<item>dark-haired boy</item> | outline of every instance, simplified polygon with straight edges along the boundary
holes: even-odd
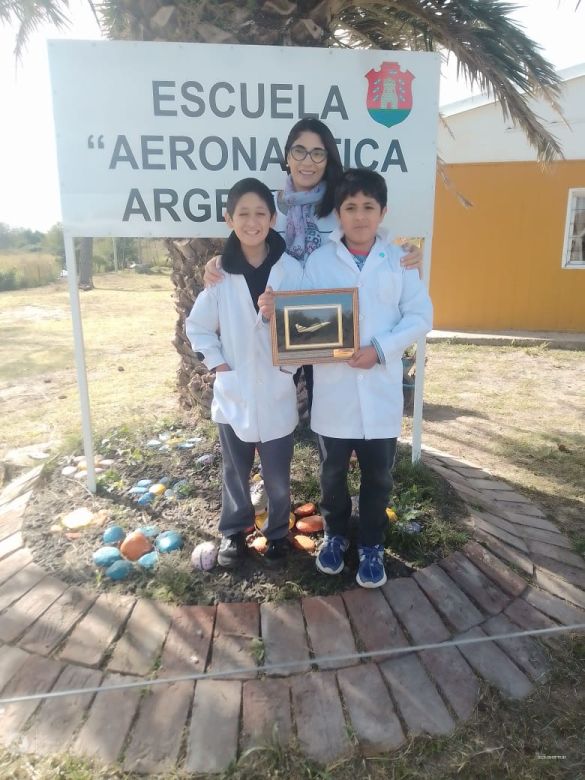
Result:
[[[335,208],[341,225],[330,241],[312,254],[306,265],[306,280],[314,289],[357,287],[359,292],[359,318],[360,346],[350,361],[337,364],[319,364],[314,366],[314,395],[310,427],[317,433],[321,462],[321,509],[325,524],[325,537],[316,560],[317,569],[327,574],[337,574],[344,569],[344,554],[348,546],[348,528],[352,506],[346,482],[351,454],[355,450],[361,470],[358,545],[360,563],[356,579],[361,587],[376,588],[387,582],[383,559],[387,519],[386,510],[393,482],[391,474],[403,412],[402,359],[403,350],[431,329],[432,304],[417,270],[404,270],[400,265],[403,250],[388,242],[380,232],[380,225],[386,213],[387,189],[383,177],[372,171],[352,168],[345,173],[336,189]]]

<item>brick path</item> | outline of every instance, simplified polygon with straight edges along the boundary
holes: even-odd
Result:
[[[397,749],[411,734],[447,735],[474,713],[482,685],[490,684],[506,697],[523,699],[546,677],[550,664],[548,648],[557,646],[559,639],[515,639],[336,664],[311,662],[314,656],[367,651],[585,622],[585,560],[531,501],[479,468],[435,451],[425,451],[425,461],[449,481],[469,507],[465,521],[475,537],[462,550],[408,578],[393,579],[377,592],[357,588],[336,596],[307,598],[280,604],[221,604],[216,607],[170,607],[143,599],[88,594],[46,574],[33,562],[21,534],[22,515],[39,470],[23,475],[0,495],[0,696],[135,681],[148,678],[255,666],[260,639],[267,663],[294,662],[296,666],[263,677],[247,672],[230,679],[181,682],[174,685],[7,705],[0,712],[0,743],[14,751],[51,754],[67,751],[109,764],[122,760],[124,769],[150,774],[179,768],[188,772],[219,773],[248,748],[275,739],[286,745],[294,737],[306,755],[321,763],[333,762],[354,750],[349,734],[355,737],[364,756]]]

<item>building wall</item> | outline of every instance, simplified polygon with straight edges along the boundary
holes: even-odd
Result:
[[[555,162],[545,168],[535,162],[498,162],[454,164],[445,167],[454,189],[474,204],[472,208],[462,206],[456,195],[439,180],[437,184],[430,288],[435,308],[434,327],[440,329],[585,331],[585,269],[563,269],[561,265],[568,193],[571,187],[585,187],[585,160]]]

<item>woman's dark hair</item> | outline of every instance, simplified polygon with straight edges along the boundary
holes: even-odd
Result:
[[[377,201],[383,210],[387,205],[387,199],[388,195],[386,182],[380,174],[371,170],[354,168],[346,170],[339,181],[335,190],[335,209],[339,211],[343,203],[347,198],[352,197],[360,193]]]
[[[264,200],[269,210],[271,217],[274,215],[276,210],[273,196],[270,190],[264,183],[253,177],[249,177],[241,180],[232,186],[228,194],[226,204],[226,211],[232,217],[239,200],[245,195],[249,193],[254,193]]]
[[[320,120],[313,118],[303,118],[294,125],[289,133],[284,149],[285,163],[292,146],[303,132],[312,132],[319,135],[327,152],[327,161],[323,178],[326,186],[324,197],[316,209],[316,217],[324,217],[331,213],[334,207],[334,194],[335,188],[343,172],[343,168],[338,149],[330,129]]]

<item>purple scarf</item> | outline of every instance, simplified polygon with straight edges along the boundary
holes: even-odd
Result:
[[[297,191],[293,189],[292,179],[289,174],[286,181],[283,197],[284,201],[288,208],[286,215],[286,231],[285,236],[287,252],[298,260],[304,263],[312,252],[321,245],[321,235],[317,226],[316,207],[321,201],[324,195],[326,187],[325,182],[320,182],[316,187],[309,191]]]

